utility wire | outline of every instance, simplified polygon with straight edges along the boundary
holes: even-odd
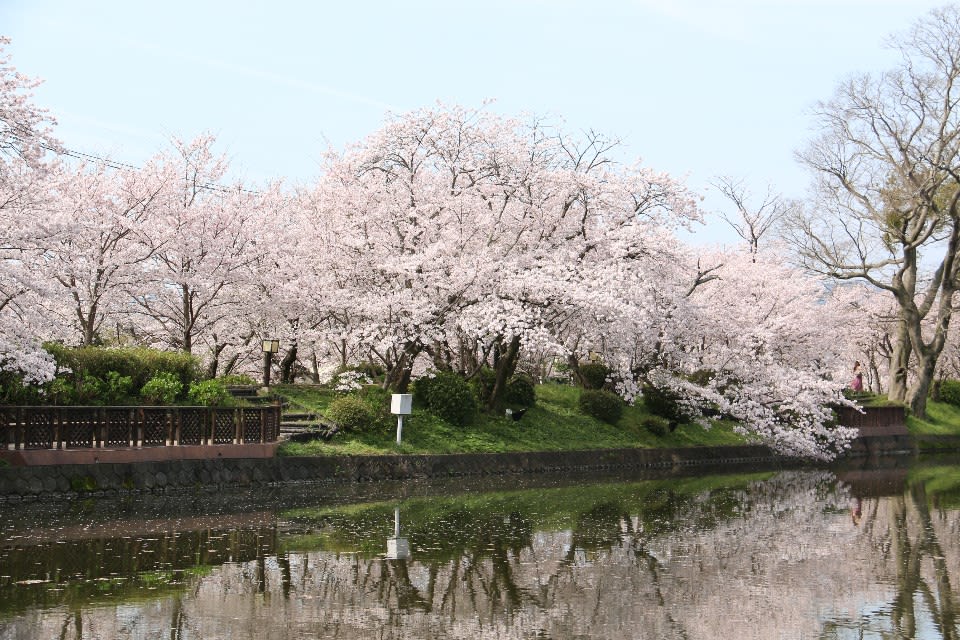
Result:
[[[41,142],[40,146],[45,149],[58,155],[70,157],[81,160],[94,161],[116,170],[130,170],[139,171],[143,168],[132,164],[121,162],[95,155],[63,147],[55,147],[46,143]],[[261,192],[242,188],[238,189],[211,183],[202,183],[198,185],[204,189],[229,193],[240,192],[259,196]]]

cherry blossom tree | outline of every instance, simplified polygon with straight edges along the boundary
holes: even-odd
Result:
[[[494,364],[497,376],[491,403],[512,373],[523,349],[549,345],[562,349],[563,323],[575,321],[578,306],[588,301],[581,291],[602,273],[585,267],[617,259],[644,259],[657,253],[643,238],[655,226],[698,217],[692,196],[669,176],[639,167],[621,167],[610,156],[617,143],[593,133],[578,141],[538,121],[524,122],[495,116],[487,111],[440,107],[397,117],[359,146],[329,161],[315,200],[327,203],[321,214],[340,237],[337,259],[340,274],[348,264],[353,275],[340,278],[345,285],[362,289],[353,299],[369,301],[353,307],[366,333],[358,337],[389,370],[387,384],[403,389],[418,357],[425,353],[437,367],[457,369],[470,376],[483,364]],[[611,252],[605,248],[618,241],[628,250]]]
[[[228,169],[225,160],[214,155],[212,136],[204,136],[187,143],[174,139],[172,151],[158,155],[144,169],[158,176],[164,187],[141,236],[142,250],[151,256],[143,269],[141,281],[129,291],[133,300],[141,338],[191,353],[198,336],[212,333],[221,322],[235,323],[244,313],[239,290],[250,282],[250,267],[256,263],[258,248],[253,234],[259,205],[258,195],[247,191],[240,184],[229,188],[218,185]]]
[[[164,186],[152,173],[131,169],[109,167],[105,162],[81,162],[70,166],[62,165],[51,181],[46,213],[36,226],[39,232],[36,237],[37,265],[54,289],[41,301],[47,315],[60,318],[61,325],[72,327],[73,340],[83,345],[92,345],[102,339],[101,333],[107,320],[119,321],[129,308],[129,290],[140,283],[145,261],[151,256],[151,249],[141,241],[146,221],[154,214]]]
[[[41,320],[31,306],[23,304],[25,296],[36,288],[25,249],[32,236],[30,222],[38,219],[38,206],[44,195],[43,180],[47,168],[48,150],[60,147],[51,132],[53,121],[46,112],[31,103],[31,90],[39,83],[17,72],[4,50],[10,43],[9,39],[0,37],[0,369],[22,375],[26,381],[39,382],[53,377],[53,361],[40,348],[36,323]]]
[[[696,289],[686,301],[690,306],[682,335],[675,338],[680,345],[671,352],[674,366],[654,373],[688,397],[698,398],[739,421],[739,429],[785,452],[806,457],[830,457],[844,448],[856,432],[832,425],[832,405],[845,402],[839,393],[849,380],[846,341],[849,335],[846,319],[828,302],[824,283],[786,265],[783,250],[723,254],[719,277]],[[696,380],[676,376],[677,370],[688,375],[699,373]]]

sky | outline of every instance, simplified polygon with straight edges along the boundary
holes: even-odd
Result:
[[[304,183],[318,175],[323,151],[357,142],[378,129],[387,116],[441,103],[487,108],[509,116],[532,114],[561,121],[570,131],[597,131],[621,139],[620,160],[641,163],[684,179],[702,199],[709,223],[694,230],[692,241],[734,243],[737,237],[714,213],[732,208],[709,184],[721,175],[740,179],[759,198],[769,187],[786,197],[803,198],[810,177],[793,157],[816,133],[810,111],[817,101],[829,99],[838,83],[850,74],[893,68],[898,56],[883,43],[942,2],[917,0],[486,0],[467,3],[443,0],[311,2],[288,0],[262,1],[0,0],[0,34],[12,39],[6,51],[18,71],[43,81],[32,99],[57,119],[56,135],[69,149],[139,166],[175,137],[188,139],[205,132],[214,133],[236,176],[256,184],[279,178]]]

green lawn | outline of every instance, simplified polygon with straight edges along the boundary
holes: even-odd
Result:
[[[908,415],[907,422],[910,433],[914,435],[960,435],[960,408],[949,404],[940,402],[928,401],[927,406],[927,415],[925,419],[921,419]]]
[[[363,433],[338,434],[331,442],[285,443],[279,449],[280,455],[365,455],[395,453],[473,453],[577,450],[638,447],[643,448],[729,445],[745,443],[745,438],[734,433],[732,424],[722,422],[707,430],[695,425],[682,425],[673,432],[661,437],[654,435],[643,426],[642,421],[648,414],[642,404],[627,408],[616,425],[610,425],[580,413],[577,408],[580,390],[566,385],[546,384],[537,387],[537,403],[518,421],[499,416],[479,415],[472,424],[463,427],[449,424],[424,410],[415,408],[413,415],[405,420],[402,445],[395,444],[396,421],[389,415],[379,427]],[[280,386],[274,389],[295,408],[322,413],[337,394],[321,387]]]

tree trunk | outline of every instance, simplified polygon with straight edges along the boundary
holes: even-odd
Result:
[[[294,369],[297,359],[297,354],[298,350],[295,342],[286,353],[280,365],[281,383],[286,384],[292,384],[294,381]]]
[[[487,410],[492,412],[497,408],[505,392],[506,386],[515,371],[517,363],[519,359],[520,347],[520,336],[513,336],[505,351],[499,348],[495,366],[496,376],[494,386],[490,394],[487,405]]]
[[[907,377],[911,352],[911,346],[905,321],[901,319],[898,323],[897,334],[893,346],[888,369],[888,399],[892,402],[905,403],[907,393]]]
[[[926,418],[926,406],[930,390],[934,377],[937,360],[939,354],[935,355],[930,354],[923,358],[919,364],[915,382],[911,387],[909,397],[909,405],[912,415],[919,418]]]
[[[222,375],[226,376],[230,375],[234,372],[237,363],[240,357],[238,353],[234,353],[227,362],[222,368]]]
[[[398,393],[405,393],[409,386],[412,375],[412,366],[417,357],[421,353],[421,348],[412,344],[407,344],[397,360],[392,366],[388,366],[388,370],[384,378],[383,388],[392,390]],[[386,361],[382,357],[381,360]]]

